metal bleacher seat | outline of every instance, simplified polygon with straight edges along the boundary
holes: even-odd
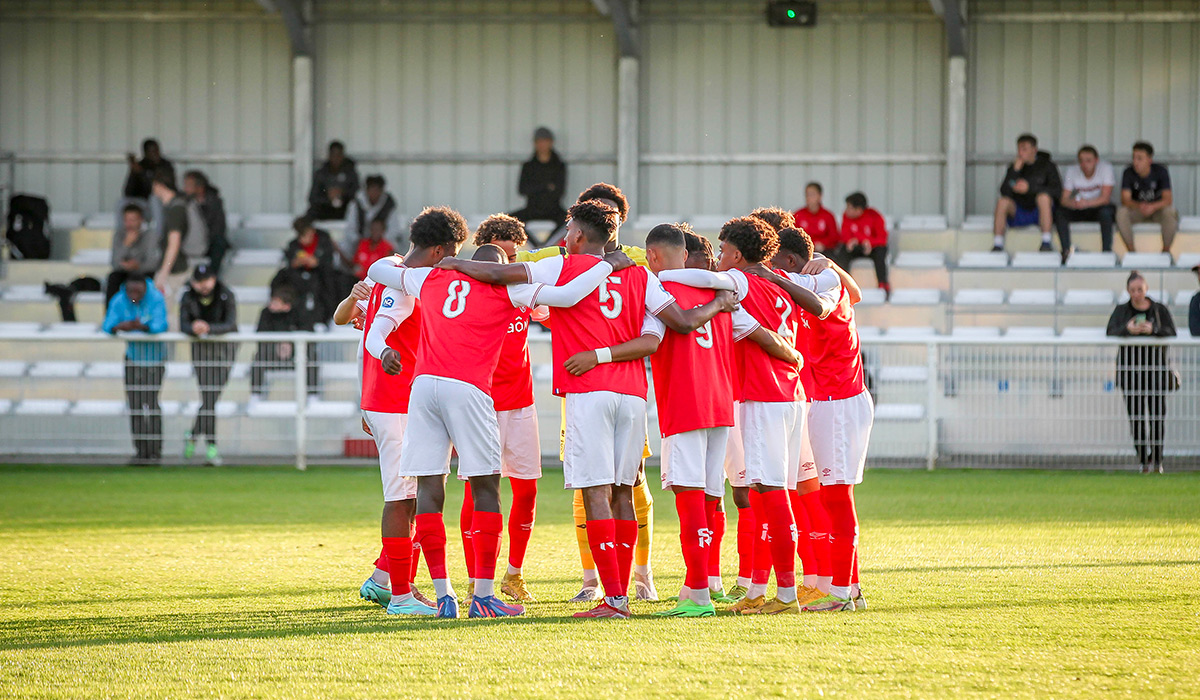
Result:
[[[684,217],[676,213],[665,213],[661,214],[647,213],[638,216],[636,220],[631,222],[633,231],[639,233],[645,233],[658,224],[685,221]]]
[[[979,340],[992,339],[1000,337],[1001,333],[1001,328],[994,326],[955,326],[950,334],[952,338]]]
[[[893,291],[890,302],[895,305],[936,305],[941,303],[942,299],[942,295],[941,290],[935,289],[900,289]]]
[[[214,409],[215,413],[218,417],[230,417],[234,416],[238,413],[239,405],[237,402],[225,400],[217,401]],[[179,412],[185,415],[193,415],[198,412],[200,405],[199,400],[192,400],[181,406]]]
[[[1063,304],[1069,306],[1113,306],[1113,291],[1104,289],[1070,289],[1063,295]]]
[[[1057,297],[1056,292],[1052,289],[1015,289],[1010,293],[1008,301],[1009,305],[1036,306],[1054,306],[1057,302]]]
[[[114,230],[116,227],[116,217],[114,212],[98,212],[91,215],[87,216],[83,223],[83,227],[87,229],[106,230]]]
[[[292,401],[265,400],[248,403],[246,412],[248,417],[284,417],[296,415],[296,403]]]
[[[1115,253],[1111,252],[1076,252],[1067,260],[1066,267],[1071,268],[1112,268],[1116,266],[1117,262]]]
[[[358,363],[344,362],[324,363],[321,368],[321,376],[327,380],[358,380]]]
[[[230,213],[226,212],[226,226],[229,231],[235,231],[241,227],[244,219],[242,215],[234,213]]]
[[[1127,252],[1121,262],[1121,267],[1128,269],[1167,269],[1171,267],[1172,263],[1171,254],[1164,252],[1155,253],[1147,252]]]
[[[892,263],[895,268],[910,269],[940,269],[946,267],[946,258],[945,253],[925,251],[901,251]]]
[[[1056,334],[1054,328],[1047,326],[1009,326],[1005,332],[1005,337],[1033,340],[1041,340],[1054,338]]]
[[[954,303],[958,305],[1000,305],[1004,303],[1004,291],[1000,289],[960,289],[955,294],[954,299]]]
[[[1003,252],[990,252],[970,251],[962,254],[958,262],[958,267],[967,268],[1005,268],[1009,263],[1009,259],[1007,253]]]
[[[306,410],[307,415],[314,417],[331,418],[348,417],[355,414],[357,410],[357,406],[354,402],[346,401],[331,401],[320,399],[314,399],[309,401]]]
[[[1061,254],[1053,252],[1018,252],[1013,255],[1011,266],[1014,268],[1033,269],[1059,268],[1062,264]]]

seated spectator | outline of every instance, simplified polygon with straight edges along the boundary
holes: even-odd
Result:
[[[1200,292],[1198,292],[1191,298],[1189,306],[1188,322],[1190,334],[1194,337],[1200,337]],[[1200,278],[1200,264],[1192,267],[1192,271]]]
[[[186,171],[184,178],[184,194],[198,205],[205,224],[208,238],[205,255],[209,260],[209,265],[213,273],[219,277],[222,263],[230,247],[227,235],[227,220],[223,202],[218,188],[212,185],[204,173],[197,170]]]
[[[200,393],[201,403],[191,429],[185,436],[184,459],[191,459],[195,452],[196,440],[202,437],[206,442],[205,461],[210,466],[220,466],[221,461],[216,442],[216,405],[220,395],[228,381],[237,350],[237,344],[229,342],[207,342],[193,341],[191,345],[192,362]],[[180,301],[180,328],[185,334],[198,338],[209,338],[237,331],[237,310],[235,297],[232,291],[217,280],[217,272],[208,264],[202,263],[194,269],[190,284]]]
[[[883,290],[889,299],[891,290],[888,276],[888,233],[884,217],[875,209],[869,208],[866,196],[860,192],[854,192],[846,198],[841,230],[842,247],[833,258],[836,264],[848,272],[854,259],[866,257],[873,261],[879,287]]]
[[[153,184],[153,195],[162,202],[163,208],[161,234],[158,240],[161,256],[158,270],[154,278],[154,283],[167,301],[172,304],[176,302],[187,279],[189,268],[189,262],[183,244],[189,230],[186,198],[179,195],[175,187],[173,177],[169,178],[160,171]]]
[[[556,227],[541,244],[533,240],[534,246],[550,244],[565,225],[567,213],[561,203],[566,181],[567,166],[554,148],[554,135],[547,127],[538,127],[534,134],[534,152],[532,157],[522,165],[518,187],[519,193],[526,198],[526,207],[509,214],[524,223],[537,220],[552,221]]]
[[[131,434],[136,453],[130,465],[155,465],[162,459],[162,421],[158,395],[165,372],[166,348],[162,342],[130,339],[126,346],[124,380],[131,423]],[[167,311],[163,296],[138,273],[132,273],[109,303],[102,327],[105,333],[134,332],[157,334],[167,331]]]
[[[275,332],[312,331],[314,327],[294,311],[295,292],[288,284],[272,285],[270,302],[260,313],[256,332]],[[294,346],[289,342],[268,341],[259,343],[251,365],[251,402],[259,400],[267,396],[266,379],[268,371],[293,369],[295,365],[293,356]],[[306,378],[308,395],[319,394],[315,344],[308,344]]]
[[[335,271],[334,264],[335,246],[328,232],[316,228],[312,219],[306,216],[294,219],[293,226],[296,236],[284,249],[286,267],[277,274],[271,284],[273,288],[280,284],[286,284],[293,290],[295,311],[310,327],[316,323],[324,322],[331,314],[336,302],[331,305],[327,304],[327,298]]]
[[[155,178],[160,173],[175,186],[176,180],[175,171],[172,162],[162,157],[158,141],[151,138],[143,141],[142,146],[142,157],[139,161],[133,153],[128,153],[127,158],[129,170],[123,191],[124,197],[148,200],[152,193],[152,184]]]
[[[345,222],[345,231],[340,251],[347,268],[351,270],[355,269],[353,261],[361,241],[369,236],[372,223],[376,221],[383,222],[385,229],[383,237],[401,251],[407,251],[407,242],[405,233],[401,227],[398,206],[392,195],[386,191],[386,181],[382,175],[374,174],[365,178],[365,186],[348,206]]]
[[[823,207],[823,189],[820,183],[814,181],[807,184],[805,188],[805,206],[795,211],[794,216],[796,227],[804,230],[810,237],[816,250],[824,253],[834,251],[842,244],[835,217],[831,212]]]
[[[1054,213],[1064,265],[1072,250],[1070,231],[1070,222],[1100,222],[1103,252],[1111,252],[1113,242],[1113,230],[1116,208],[1111,201],[1111,195],[1116,183],[1112,164],[1099,159],[1096,149],[1089,145],[1083,145],[1077,153],[1077,164],[1067,168],[1059,204]]]
[[[1162,251],[1169,253],[1177,229],[1179,217],[1174,207],[1169,173],[1166,167],[1153,162],[1154,149],[1150,143],[1139,141],[1133,145],[1132,164],[1124,170],[1121,185],[1121,205],[1116,214],[1117,227],[1128,251],[1134,252],[1133,224],[1152,222],[1161,225]]]
[[[339,141],[332,141],[329,145],[327,159],[314,174],[313,181],[308,200],[310,205],[307,215],[315,220],[339,220],[345,218],[347,206],[357,195],[359,188],[359,178],[354,161],[345,156],[345,146]]]
[[[1038,150],[1036,137],[1031,134],[1022,134],[1017,141],[1017,157],[1005,173],[994,215],[994,252],[1004,251],[1006,231],[1009,227],[1038,226],[1042,234],[1041,252],[1052,251],[1051,234],[1054,201],[1061,196],[1062,185],[1058,171],[1048,152]]]
[[[105,287],[105,308],[125,281],[133,274],[151,276],[158,270],[161,258],[161,252],[157,238],[146,224],[143,210],[138,205],[128,204],[122,211],[122,228],[114,232],[112,247],[112,263],[113,271],[109,274]]]
[[[361,239],[353,258],[354,266],[354,273],[356,280],[361,280],[367,277],[367,269],[375,262],[384,257],[392,255],[395,251],[390,243],[385,239],[385,223],[381,220],[373,220],[370,225],[370,229],[368,237]]]

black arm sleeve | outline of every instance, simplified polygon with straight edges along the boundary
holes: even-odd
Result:
[[[191,327],[193,322],[197,320],[198,310],[192,293],[190,290],[183,295],[180,304],[180,330],[190,336],[194,336]]]
[[[1200,337],[1200,292],[1192,297],[1190,303],[1188,320],[1190,333],[1194,337]]]
[[[1011,165],[1010,165],[1006,171],[999,190],[1001,195],[1007,197],[1011,198],[1015,196],[1011,183],[1020,176]]]
[[[559,161],[555,172],[554,183],[556,188],[555,191],[559,196],[564,192],[565,188],[567,173],[567,166],[565,162]]]
[[[228,291],[224,294],[218,296],[218,300],[220,307],[216,316],[221,320],[210,323],[210,335],[226,334],[237,330],[237,313],[236,300],[232,291]]]
[[[519,180],[518,190],[520,195],[527,197],[533,194],[533,189],[534,185],[533,181],[532,162],[527,162],[522,165]]]
[[[1131,308],[1129,304],[1121,304],[1116,307],[1112,313],[1109,320],[1105,334],[1109,336],[1126,337],[1130,335],[1126,327],[1131,317],[1129,313]]]
[[[1176,327],[1172,316],[1168,308],[1164,305],[1155,302],[1157,309],[1154,333],[1155,337],[1173,337],[1177,335]]]

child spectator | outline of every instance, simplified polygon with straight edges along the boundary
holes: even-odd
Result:
[[[296,313],[293,307],[295,300],[295,290],[287,284],[273,285],[269,303],[260,314],[256,332],[279,332],[312,331],[313,327],[303,314]],[[292,369],[296,366],[293,357],[294,345],[289,342],[268,341],[259,343],[251,367],[251,402],[265,398],[267,391],[265,383],[267,371]],[[308,344],[307,389],[310,396],[318,393],[318,372],[315,360],[315,344]]]
[[[386,227],[385,221],[376,219],[370,222],[369,235],[359,241],[354,257],[354,273],[357,280],[365,279],[368,268],[375,262],[394,253],[393,246],[385,239]]]

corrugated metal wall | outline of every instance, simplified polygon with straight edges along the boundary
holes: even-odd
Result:
[[[994,207],[998,186],[1006,165],[981,161],[1014,158],[1016,136],[1027,130],[1038,136],[1041,147],[1053,153],[1060,169],[1073,162],[1078,146],[1089,142],[1114,163],[1118,176],[1128,163],[1132,143],[1142,138],[1151,142],[1162,159],[1182,161],[1170,165],[1176,206],[1186,213],[1196,212],[1200,201],[1200,22],[1142,21],[1154,17],[1100,21],[1017,21],[996,17],[994,13],[1076,11],[1117,13],[1196,12],[1200,5],[1192,0],[1149,2],[1068,3],[1064,2],[982,2],[974,4],[970,40],[969,118],[968,149],[975,163],[968,165],[968,211],[989,214]]]
[[[775,29],[767,27],[760,2],[706,3],[704,12],[659,14],[664,3],[650,4],[644,30],[642,149],[647,156],[739,155],[874,154],[889,156],[917,154],[935,158],[942,154],[942,107],[944,100],[944,29],[925,3],[821,3],[818,26],[811,29]],[[765,203],[797,208],[803,204],[803,184],[814,179],[824,183],[828,206],[840,212],[843,197],[856,189],[865,192],[873,205],[891,214],[941,212],[943,195],[943,165],[840,165],[654,164],[642,168],[644,210],[667,213],[723,215],[740,213]]]
[[[142,138],[156,136],[179,173],[193,164],[175,154],[237,154],[245,160],[290,150],[290,48],[282,24],[250,0],[215,3],[181,2],[20,2],[5,0],[0,6],[0,150],[46,155],[91,154],[90,162],[21,162],[17,169],[17,189],[46,195],[56,211],[108,212],[120,195],[127,169],[121,155],[139,151]],[[195,165],[207,172],[222,190],[230,212],[286,211],[289,207],[290,163],[245,162]],[[149,22],[142,13],[161,14]]]
[[[530,156],[532,131],[541,124],[556,132],[558,148],[568,163],[567,206],[573,194],[595,181],[615,178],[615,49],[610,22],[583,3],[574,3],[576,11],[540,16],[537,10],[564,10],[563,3],[489,3],[485,14],[478,3],[437,4],[407,2],[386,4],[381,17],[356,12],[354,6],[323,5],[316,37],[317,133],[320,154],[330,139],[343,139],[351,156],[360,159],[360,174],[382,171],[405,212],[413,213],[425,204],[449,204],[470,215],[517,209],[525,203],[516,190],[520,163]],[[374,162],[364,162],[364,154],[377,154]]]

